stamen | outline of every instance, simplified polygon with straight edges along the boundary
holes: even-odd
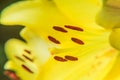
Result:
[[[54,56],[54,59],[58,61],[64,62],[68,61],[67,60],[63,58],[58,56]]]
[[[27,67],[28,66],[22,65],[21,64],[22,68],[23,68],[27,71],[31,73],[32,73],[34,72]]]
[[[31,54],[31,52],[29,50],[25,49],[24,51],[29,54]]]
[[[74,30],[80,31],[84,31],[82,28],[74,26],[69,25],[65,25],[64,27]]]
[[[53,42],[57,44],[60,44],[60,42],[51,36],[48,36],[48,39]]]
[[[73,61],[77,61],[79,59],[77,57],[73,57],[73,56],[66,55],[65,58],[66,59]]]
[[[32,62],[34,61],[28,57],[27,56],[23,54],[23,58],[24,57],[28,60]]]
[[[55,26],[52,28],[58,31],[65,32],[66,33],[68,31],[63,28],[58,26]]]
[[[15,58],[23,62],[25,62],[23,59],[17,56],[15,56]]]
[[[72,41],[78,44],[83,45],[84,45],[84,42],[82,40],[75,38],[71,38]]]

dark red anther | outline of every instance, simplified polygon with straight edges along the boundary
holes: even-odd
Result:
[[[24,51],[29,54],[31,54],[31,51],[30,51],[26,49]]]
[[[58,56],[54,56],[54,59],[61,62],[66,62],[67,60],[63,58]]]
[[[75,38],[71,38],[72,41],[78,44],[83,45],[84,45],[84,42],[82,40]]]
[[[28,66],[22,65],[21,64],[22,68],[31,73],[32,73],[34,72],[27,67]]]
[[[79,59],[76,57],[67,55],[66,54],[65,59],[73,61],[77,61]]]
[[[66,33],[68,31],[63,28],[58,26],[53,26],[53,30],[54,29],[61,32],[65,32]]]
[[[15,56],[15,58],[23,62],[25,62],[21,57]]]
[[[32,62],[33,62],[33,59],[30,58],[23,54],[23,58],[24,57],[28,60]]]
[[[69,25],[65,25],[65,27],[70,29],[80,31],[84,31],[82,28],[74,26]]]
[[[53,42],[57,44],[60,44],[60,42],[51,36],[48,36],[48,39]]]

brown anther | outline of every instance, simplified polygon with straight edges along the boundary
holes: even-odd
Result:
[[[28,66],[22,65],[21,64],[22,68],[31,73],[35,73],[27,67]]]
[[[58,26],[53,26],[53,29],[61,32],[65,32],[66,33],[68,31],[63,28]]]
[[[74,26],[69,25],[65,25],[64,27],[74,30],[80,31],[84,31],[82,28]]]
[[[79,59],[76,57],[67,55],[66,54],[65,59],[73,61],[77,61]]]
[[[53,42],[57,44],[60,44],[60,42],[51,36],[48,36],[48,39]]]
[[[31,51],[30,51],[26,49],[24,51],[29,54],[31,54]]]
[[[84,45],[84,42],[82,40],[75,38],[71,38],[72,41],[78,44],[83,45]]]
[[[21,57],[15,56],[15,58],[23,62],[25,62]]]
[[[66,62],[67,60],[63,58],[58,56],[54,56],[54,59],[61,62]]]
[[[30,58],[23,54],[23,58],[24,57],[28,60],[32,62],[33,62],[33,59]]]

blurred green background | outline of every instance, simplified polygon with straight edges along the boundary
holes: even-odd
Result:
[[[7,60],[4,49],[4,45],[7,40],[11,38],[20,38],[19,33],[19,31],[23,28],[21,26],[17,27],[16,28],[14,24],[14,26],[4,25],[0,24],[0,80],[10,80],[8,77],[3,74],[4,70],[4,65]],[[0,14],[2,10],[6,7],[13,3],[19,1],[17,0],[0,0]]]

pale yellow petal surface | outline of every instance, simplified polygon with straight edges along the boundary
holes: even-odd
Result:
[[[68,44],[70,48],[71,47],[77,46],[79,45],[75,43],[70,39],[75,38],[82,40],[85,44],[91,45],[92,44],[91,42],[93,39],[96,43],[97,40],[95,39],[98,39],[104,35],[105,35],[104,37],[108,35],[109,33],[109,32],[105,30],[96,24],[92,25],[90,23],[86,22],[86,26],[84,22],[75,22],[71,19],[66,16],[66,14],[62,13],[53,1],[44,1],[40,3],[35,1],[23,1],[12,5],[4,10],[1,19],[1,23],[5,24],[12,25],[16,24],[23,25],[31,29],[32,32],[42,38],[49,43],[50,46],[60,48],[68,48]],[[65,27],[66,25],[69,26],[73,26],[79,28],[80,28],[84,31],[79,31],[70,29]],[[48,39],[48,36],[51,36],[57,40],[61,44],[56,44],[52,42]],[[54,29],[55,26],[59,27],[65,30],[67,32],[62,32]],[[85,20],[91,20],[91,18],[84,17],[87,19]],[[94,16],[91,17],[95,17],[95,13],[94,12]],[[84,2],[79,2],[80,4]],[[93,3],[88,3],[89,5]],[[79,11],[77,8],[76,11]],[[89,9],[87,9],[88,11],[89,13]],[[92,7],[91,10],[93,9],[94,10]],[[72,15],[75,16],[75,14]],[[88,12],[87,14],[89,15]],[[80,21],[79,19],[78,21]]]
[[[55,61],[54,58],[51,57],[49,61],[43,66],[42,71],[38,72],[40,73],[36,79],[37,80],[41,79],[42,80],[103,80],[106,75],[112,67],[113,66],[115,61],[116,61],[117,53],[117,52],[111,49],[110,51],[109,49],[107,50],[101,49],[101,51],[97,51],[97,50],[92,52],[91,50],[91,54],[87,55],[79,56],[78,59],[80,60],[76,61],[70,61],[68,60],[67,62],[63,62]],[[59,54],[56,56],[60,56],[64,57],[64,55],[71,55],[68,53],[62,53],[64,54]],[[73,55],[74,56],[80,55],[78,54],[80,53]],[[94,55],[91,55],[92,54]]]
[[[62,13],[63,13],[68,17],[74,22],[76,22],[86,26],[97,28],[96,27],[95,25],[97,24],[95,22],[96,14],[101,10],[102,6],[103,0],[73,0],[75,1],[71,0],[53,0],[58,8],[59,8]]]
[[[105,78],[104,80],[120,80],[120,57],[119,55],[115,63],[115,64],[112,68],[111,70]]]

